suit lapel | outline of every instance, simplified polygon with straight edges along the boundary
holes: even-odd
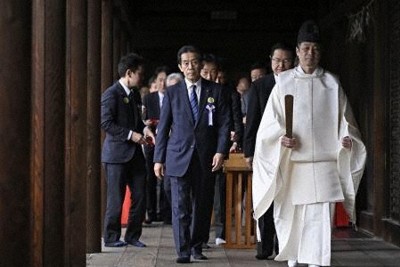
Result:
[[[156,93],[155,97],[153,99],[153,105],[156,109],[156,114],[158,117],[159,120],[160,116],[160,97],[158,93]]]
[[[136,128],[139,118],[139,112],[136,101],[135,102],[135,97],[129,98],[126,94],[125,90],[118,81],[117,84],[118,88],[118,92],[120,95],[121,99],[123,102],[127,110],[127,115],[129,119],[130,116],[131,121],[133,125],[132,125],[134,129]],[[126,104],[124,98],[128,98],[129,100],[128,104],[127,102]]]
[[[125,91],[121,84],[117,81],[116,84],[118,92],[121,96],[123,99],[123,97],[127,96]]]
[[[207,98],[210,96],[211,90],[212,90],[207,82],[203,79],[202,80],[201,91],[200,95],[199,110],[199,117],[198,121],[200,121],[203,113],[203,111],[205,108]]]
[[[118,94],[120,95],[120,101],[121,99],[122,103],[124,103],[124,107],[126,108],[127,112],[127,114],[131,114],[130,113],[131,106],[129,102],[128,103],[124,102],[127,100],[124,99],[128,99],[128,97],[125,91],[125,90],[119,82],[116,82]]]
[[[135,129],[138,123],[139,118],[139,114],[138,103],[136,103],[136,100],[134,95],[133,97],[131,97],[130,101],[131,107],[133,114],[134,125]],[[131,92],[134,94],[135,94],[135,92]]]

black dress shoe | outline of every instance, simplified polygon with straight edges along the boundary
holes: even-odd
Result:
[[[127,245],[127,243],[123,241],[117,240],[119,241],[109,242],[105,243],[105,247],[122,247]]]
[[[211,247],[205,242],[202,243],[202,248],[205,249],[210,249]]]
[[[146,247],[146,245],[140,241],[138,240],[129,240],[131,241],[126,241],[127,243],[133,246],[142,248],[145,247]]]
[[[152,220],[148,219],[147,218],[144,222],[144,224],[148,225],[152,223]]]
[[[159,222],[163,221],[163,216],[161,214],[157,214],[155,217],[154,221]]]
[[[201,253],[194,253],[193,256],[194,259],[199,260],[208,260],[208,257]]]
[[[184,264],[189,263],[191,263],[190,258],[191,257],[179,257],[176,259],[176,263]]]
[[[273,258],[269,258],[272,256],[270,255],[262,254],[258,254],[254,257],[259,260],[269,260]]]

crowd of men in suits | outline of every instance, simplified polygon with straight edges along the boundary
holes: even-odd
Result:
[[[188,45],[181,48],[178,53],[178,67],[182,73],[170,73],[168,68],[164,66],[156,68],[154,74],[149,80],[150,91],[140,96],[139,89],[143,80],[144,59],[136,54],[130,54],[122,58],[118,66],[120,79],[102,94],[102,127],[106,133],[102,156],[107,178],[107,204],[104,228],[104,246],[117,247],[129,244],[140,247],[145,247],[140,239],[142,223],[149,224],[155,221],[162,221],[173,226],[176,248],[178,256],[177,262],[182,263],[190,262],[190,257],[202,260],[208,259],[201,251],[209,247],[211,215],[213,211],[217,222],[215,245],[225,244],[225,176],[222,170],[222,164],[231,152],[242,151],[243,142],[248,142],[251,147],[248,151],[254,150],[254,142],[257,125],[262,114],[260,109],[249,122],[251,131],[245,137],[245,126],[247,109],[244,103],[252,107],[258,107],[257,96],[250,97],[255,89],[249,87],[250,74],[253,81],[266,75],[266,68],[261,64],[253,65],[248,76],[239,77],[236,88],[226,81],[226,75],[217,57],[211,54],[203,55],[196,47]],[[125,241],[121,241],[121,225],[120,221],[126,186],[130,189],[131,197]],[[258,251],[256,258],[265,259],[272,255],[271,247],[275,244],[269,240]],[[251,159],[252,153],[245,150],[247,157]],[[280,46],[273,49],[290,49]]]

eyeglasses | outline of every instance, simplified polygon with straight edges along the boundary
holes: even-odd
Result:
[[[276,64],[284,63],[282,64],[286,65],[292,63],[292,59],[283,59],[275,58],[271,58],[272,61]]]

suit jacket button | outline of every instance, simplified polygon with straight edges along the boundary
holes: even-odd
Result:
[[[194,145],[191,145],[190,148],[194,148]]]

